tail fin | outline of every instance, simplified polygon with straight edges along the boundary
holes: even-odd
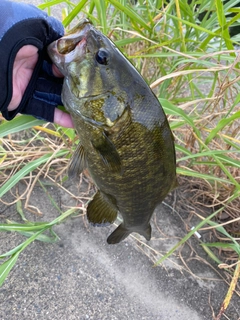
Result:
[[[120,224],[117,229],[116,228],[110,236],[109,236],[107,240],[108,244],[115,244],[120,242],[126,238],[131,232],[136,232],[145,237],[145,239],[149,241],[151,238],[151,226],[149,223],[148,226],[143,230],[129,230],[124,227],[123,224]]]

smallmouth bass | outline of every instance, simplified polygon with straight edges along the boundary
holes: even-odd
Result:
[[[114,222],[119,211],[124,220],[107,239],[108,244],[118,243],[135,231],[150,241],[151,235],[151,229],[150,220],[157,205],[161,203],[168,193],[177,186],[175,150],[173,136],[165,114],[158,100],[140,74],[114,44],[111,40],[98,31],[88,20],[84,20],[66,35],[49,45],[48,53],[53,62],[64,76],[62,95],[62,100],[65,107],[71,115],[80,140],[70,163],[68,173],[70,177],[79,175],[86,167],[98,189],[93,199],[87,207],[87,215],[89,222],[98,225]]]

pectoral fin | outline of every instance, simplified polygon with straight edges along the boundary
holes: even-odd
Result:
[[[83,170],[83,169],[87,167],[87,163],[84,150],[82,145],[79,143],[70,161],[70,163],[68,167],[68,174],[69,178],[72,178],[80,175]]]
[[[108,197],[103,195],[99,190],[95,195],[92,201],[88,204],[87,211],[87,217],[90,223],[92,223],[95,225],[99,225],[113,223],[117,217],[117,213],[118,211],[116,207],[109,197],[109,200]]]
[[[101,136],[96,139],[92,141],[91,141],[93,146],[98,152],[100,154],[104,164],[110,168],[115,172],[121,173],[122,169],[120,156],[119,155],[114,145],[104,132],[103,132]]]

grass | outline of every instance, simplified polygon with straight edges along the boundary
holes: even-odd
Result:
[[[184,182],[186,189],[191,195],[192,205],[200,205],[209,209],[211,214],[200,216],[201,222],[161,259],[154,262],[158,264],[168,257],[198,230],[209,228],[219,240],[211,243],[201,243],[202,247],[219,267],[232,272],[230,288],[219,314],[219,318],[226,308],[234,291],[240,295],[236,280],[239,276],[240,252],[239,246],[240,232],[240,139],[239,132],[240,116],[239,105],[240,53],[239,48],[240,34],[230,37],[229,28],[240,21],[240,9],[235,7],[238,1],[231,0],[224,4],[219,0],[194,1],[190,4],[185,0],[180,1],[140,0],[135,5],[125,0],[109,0],[103,1],[85,0],[79,1],[75,4],[69,0],[43,1],[39,7],[51,13],[52,8],[62,4],[62,13],[63,23],[66,29],[74,25],[83,15],[89,17],[98,28],[115,42],[142,74],[159,99],[167,115],[175,137],[177,156],[177,171],[180,181]],[[1,121],[0,130],[0,163],[1,167],[0,188],[0,199],[20,181],[26,181],[26,191],[20,196],[16,196],[15,203],[25,197],[29,198],[33,187],[40,176],[49,176],[60,185],[66,178],[66,168],[71,150],[75,147],[77,140],[74,130],[46,124],[29,116],[21,116],[10,122]],[[35,239],[40,239],[43,233],[72,213],[70,208],[53,221],[37,225],[27,222],[20,224],[9,223],[0,225],[0,230],[21,232],[25,228],[31,233],[27,234],[29,238],[19,246],[0,257],[7,260],[0,266],[0,285],[4,281],[8,273],[16,262],[20,252]],[[54,236],[47,240],[56,241]],[[59,173],[59,164],[62,168]]]

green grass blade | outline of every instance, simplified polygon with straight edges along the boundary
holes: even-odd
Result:
[[[239,153],[239,150],[234,150],[236,151],[230,150],[213,150],[203,151],[199,153],[193,153],[193,154],[187,150],[188,149],[181,147],[183,146],[176,145],[176,150],[180,151],[186,154],[186,156],[180,157],[177,160],[177,162],[181,162],[187,160],[193,160],[197,158],[208,157],[210,158],[215,157],[224,163],[224,165],[228,165],[240,169],[240,161],[236,159],[230,158],[232,157],[228,157],[224,154],[231,153]],[[209,164],[215,165],[218,163],[209,160]],[[202,163],[204,162],[202,161],[198,161]]]
[[[230,239],[237,249],[239,253],[238,253],[240,256],[240,245],[226,230],[223,226],[218,225],[218,223],[212,221],[208,221],[208,224],[211,226],[215,227],[217,231],[221,233],[225,236]],[[233,199],[237,197],[237,196],[231,198],[233,198]]]
[[[220,209],[211,214],[211,215],[202,221],[193,229],[182,239],[166,254],[160,259],[155,263],[155,266],[159,265],[161,263],[171,255],[176,250],[183,244],[197,231],[209,221],[217,215],[217,213],[221,211],[222,209],[221,207]]]
[[[20,253],[20,251],[18,251],[10,258],[2,264],[0,266],[0,287],[1,287],[6,278],[13,267],[16,263],[17,260]]]
[[[209,249],[209,247],[204,245],[206,244],[202,242],[200,243],[204,250],[209,256],[212,260],[218,264],[220,264],[223,262],[219,260],[217,256],[213,253],[211,249]]]
[[[227,22],[226,21],[224,9],[222,0],[216,0],[216,5],[218,20],[222,30],[222,35],[225,41],[226,45],[226,46],[228,49],[229,50],[234,50],[234,49],[229,33],[227,26]],[[233,56],[235,56],[235,54],[233,53],[229,53]]]
[[[30,162],[26,165],[8,180],[0,189],[0,197],[1,197],[5,194],[15,185],[25,176],[38,167],[42,164],[46,162],[53,156],[54,158],[57,157],[61,157],[69,152],[65,150],[62,150],[53,155],[52,153],[47,154],[37,159]]]
[[[227,118],[234,108],[239,104],[240,100],[240,93],[238,93],[233,103],[233,104],[226,115],[225,118]]]
[[[216,37],[220,36],[216,33],[203,27],[199,25],[188,21],[183,19],[179,19],[179,18],[171,14],[167,13],[167,15],[168,17],[178,21],[179,20],[184,24],[188,26],[198,30],[202,32],[203,33],[205,33],[211,35],[212,37]]]
[[[21,243],[21,244],[12,249],[5,253],[0,255],[0,259],[7,258],[5,257],[11,256],[17,252],[21,250],[21,249],[24,244],[25,243]]]
[[[47,243],[56,243],[59,239],[59,238],[55,232],[55,235],[54,236],[50,236],[43,234],[39,234],[36,239],[36,240]],[[29,238],[30,237],[34,235],[36,233],[32,232],[29,232],[31,231],[27,232],[19,231],[20,234],[24,235],[24,236]]]
[[[53,226],[56,224],[61,222],[66,219],[66,218],[77,210],[76,208],[72,208],[63,213],[51,222],[46,222],[28,223],[22,224],[9,221],[9,223],[5,224],[0,224],[0,231],[23,232],[25,232],[40,231],[44,229],[44,230]]]
[[[55,5],[60,4],[64,2],[69,5],[73,4],[72,3],[71,1],[65,0],[52,0],[54,1],[49,1],[39,5],[38,6],[39,9],[43,10],[47,8],[49,8]]]
[[[95,4],[97,11],[99,19],[99,22],[102,28],[101,30],[105,35],[107,32],[107,22],[106,11],[106,7],[105,0],[95,0]]]
[[[89,0],[83,0],[79,2],[76,6],[62,22],[62,24],[65,26],[63,27],[67,27],[71,22],[80,12],[83,8],[87,2]]]
[[[12,223],[11,222],[7,224],[0,224],[0,231],[15,232],[20,232],[37,231],[44,229],[42,228],[48,227],[48,223],[43,222],[43,223],[32,224],[28,224]]]
[[[237,247],[235,244],[231,243],[215,242],[211,242],[213,243],[204,243],[204,246],[211,247],[221,248],[226,249],[231,249],[235,251],[236,251],[237,254],[240,255],[240,246]]]
[[[218,157],[217,158],[213,152],[212,156],[213,158],[216,162],[217,166],[221,168],[221,170],[225,173],[226,177],[228,177],[229,180],[234,186],[235,184],[236,190],[240,190],[240,184],[238,182],[231,173],[232,172],[228,171],[224,164],[222,163]],[[202,143],[203,148],[208,150],[209,152],[209,149],[207,145],[205,144],[200,140],[201,145]]]
[[[224,154],[220,154],[216,156],[217,158],[223,162],[224,162],[225,165],[229,165],[236,168],[240,169],[240,161],[229,157],[222,155]],[[239,154],[239,151],[238,152]]]
[[[35,233],[29,238],[24,242],[17,247],[10,251],[6,253],[1,255],[0,258],[6,257],[8,255],[12,253],[14,255],[2,264],[0,266],[0,286],[2,285],[11,270],[15,264],[17,260],[20,253],[30,244],[36,239],[40,240],[44,239],[45,240],[47,239],[45,238],[38,237],[45,231],[50,228],[54,225],[61,222],[65,219],[70,215],[76,211],[76,208],[72,208],[63,213],[63,214],[55,219],[49,223],[45,224],[45,226],[42,226],[42,229]]]
[[[142,17],[128,5],[125,6],[123,5],[119,2],[115,0],[108,0],[109,4],[110,3],[116,8],[120,11],[125,13],[132,21],[137,22],[140,26],[146,30],[151,31],[151,29]]]
[[[22,244],[20,249],[18,250],[20,251],[15,252],[14,255],[2,264],[0,266],[0,286],[2,285],[9,273],[15,264],[17,260],[20,253],[32,242],[43,232],[47,229],[46,228],[44,229],[43,227],[43,229],[36,233],[28,239],[23,243]]]
[[[44,120],[39,120],[31,116],[23,115],[25,116],[20,116],[16,117],[12,120],[9,122],[7,121],[1,124],[0,127],[0,138],[1,138],[10,134],[11,134],[32,128],[34,126],[39,126],[47,122],[43,121]]]
[[[185,122],[189,124],[193,129],[195,133],[196,133],[198,137],[200,137],[200,133],[196,126],[195,125],[193,121],[183,110],[178,107],[177,107],[167,100],[162,98],[159,99],[159,100],[164,110],[167,114],[176,115],[180,116],[181,118],[185,120]]]
[[[215,138],[218,133],[219,132],[224,129],[227,125],[240,118],[240,111],[237,111],[237,112],[228,118],[227,119],[225,118],[220,120],[216,127],[212,130],[208,136],[205,141],[205,144],[208,145],[211,140]]]
[[[223,183],[227,185],[229,184],[234,185],[236,184],[226,179],[217,177],[210,174],[209,175],[199,172],[195,171],[195,170],[183,168],[181,167],[177,167],[177,174],[181,175],[188,176],[196,178],[199,178],[207,181],[214,182],[218,182]]]

